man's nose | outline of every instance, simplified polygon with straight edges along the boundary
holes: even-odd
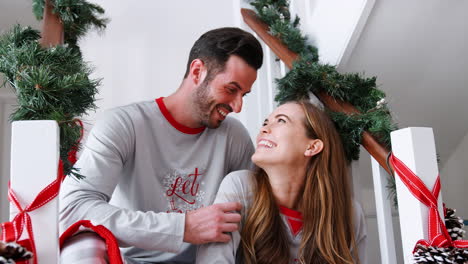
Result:
[[[230,105],[233,110],[235,113],[239,113],[242,109],[243,102],[243,98],[241,94],[238,94],[234,100],[232,101]]]

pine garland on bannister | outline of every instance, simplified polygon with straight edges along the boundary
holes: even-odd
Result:
[[[17,97],[18,105],[14,112],[10,117],[11,121],[24,120],[56,120],[60,128],[60,158],[63,163],[64,173],[78,178],[82,177],[77,169],[73,168],[72,163],[68,158],[70,150],[79,150],[80,145],[78,141],[81,136],[81,128],[76,122],[75,118],[95,109],[95,96],[101,79],[90,79],[92,68],[84,62],[76,42],[91,27],[103,29],[107,20],[98,17],[98,14],[103,14],[104,10],[100,7],[81,0],[55,0],[56,10],[64,24],[65,34],[65,44],[50,48],[42,48],[39,42],[40,32],[29,27],[14,26],[10,31],[0,37],[0,71],[4,76],[5,82],[2,86],[9,84],[13,89]],[[34,11],[38,18],[42,18],[44,0],[34,0]]]
[[[98,5],[90,3],[84,0],[53,0],[53,6],[54,4],[53,12],[59,16],[64,26],[64,42],[69,45],[70,48],[78,49],[77,43],[80,37],[84,36],[90,29],[96,29],[101,30],[105,29],[109,19],[101,17],[104,13],[104,9]],[[38,20],[42,20],[45,6],[45,0],[33,0],[33,12]]]
[[[289,11],[289,4],[287,0],[256,0],[250,3],[256,10],[257,14],[262,21],[269,25],[271,35],[280,38],[289,49],[299,54],[299,59],[293,63],[293,67],[284,78],[277,80],[278,93],[275,100],[281,103],[292,99],[307,98],[309,93],[325,92],[334,98],[348,102],[355,106],[362,114],[347,115],[340,113],[329,113],[335,123],[341,136],[348,161],[359,159],[360,145],[362,141],[362,132],[366,130],[373,134],[384,146],[390,148],[390,132],[398,128],[392,121],[390,112],[385,102],[385,93],[377,89],[376,77],[366,78],[356,73],[340,74],[334,65],[322,64],[318,62],[318,49],[307,43],[307,37],[303,35],[298,27],[300,19],[296,16],[293,21]]]
[[[302,55],[306,55],[309,56],[309,60],[313,62],[318,62],[318,52],[317,48],[311,45],[307,44],[307,37],[303,35],[297,27],[300,21],[297,15],[292,23],[288,5],[289,7],[288,0],[265,0],[263,1],[254,1],[250,4],[255,7],[259,16],[270,28],[270,34],[279,38],[287,45],[290,50]]]

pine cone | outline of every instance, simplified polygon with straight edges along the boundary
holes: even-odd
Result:
[[[415,264],[443,264],[448,263],[453,264],[458,262],[454,262],[454,257],[452,253],[452,249],[444,248],[426,247],[418,244],[416,252],[415,251],[414,256]]]
[[[468,249],[456,249],[454,252],[454,259],[456,264],[467,264],[468,262]]]
[[[0,241],[0,263],[15,263],[15,261],[30,259],[33,255],[33,254],[20,245],[16,243],[10,242],[12,243],[4,243]]]
[[[414,255],[415,264],[444,264],[448,263],[453,264],[468,264],[468,249],[452,248],[445,248],[427,247],[422,245],[418,245],[416,251]]]
[[[0,256],[0,264],[15,264],[15,262],[13,260],[4,258],[5,257]]]
[[[465,232],[465,230],[463,230],[464,225],[463,220],[459,217],[455,215],[456,211],[455,209],[447,208],[446,207],[446,211],[445,222],[447,230],[453,240],[456,240],[463,239]]]

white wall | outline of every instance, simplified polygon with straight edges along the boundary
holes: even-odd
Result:
[[[468,177],[468,132],[455,150],[454,150],[442,169],[440,169],[440,174],[442,186],[442,192],[446,206],[457,210],[457,215],[465,219],[468,219],[468,205],[467,201]]]
[[[106,14],[111,20],[103,34],[93,33],[80,42],[85,59],[95,66],[96,70],[94,76],[104,78],[97,102],[99,112],[109,108],[137,101],[154,99],[163,96],[167,96],[177,89],[183,78],[190,48],[198,37],[204,32],[218,27],[234,25],[234,16],[232,11],[233,1],[204,0],[200,1],[159,1],[143,0],[138,2],[127,0],[116,1],[110,0],[99,0],[94,2],[99,4],[106,10]]]

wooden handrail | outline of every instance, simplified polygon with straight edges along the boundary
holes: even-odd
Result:
[[[41,46],[45,48],[51,47],[63,44],[64,40],[64,31],[63,24],[61,20],[57,14],[53,13],[53,6],[50,0],[46,0],[45,3],[43,19],[42,37],[41,42]]]
[[[241,13],[245,23],[251,27],[255,32],[287,66],[291,69],[294,61],[298,59],[298,54],[290,51],[288,47],[283,44],[282,41],[268,33],[269,29],[268,25],[261,21],[253,10],[242,8]],[[391,175],[391,174],[386,161],[389,150],[383,146],[368,132],[364,130],[362,137],[362,144],[372,157],[377,160],[380,165]],[[314,95],[316,95],[320,99],[322,103],[330,109],[336,112],[341,112],[347,114],[360,113],[356,108],[349,103],[334,98],[323,92]]]

